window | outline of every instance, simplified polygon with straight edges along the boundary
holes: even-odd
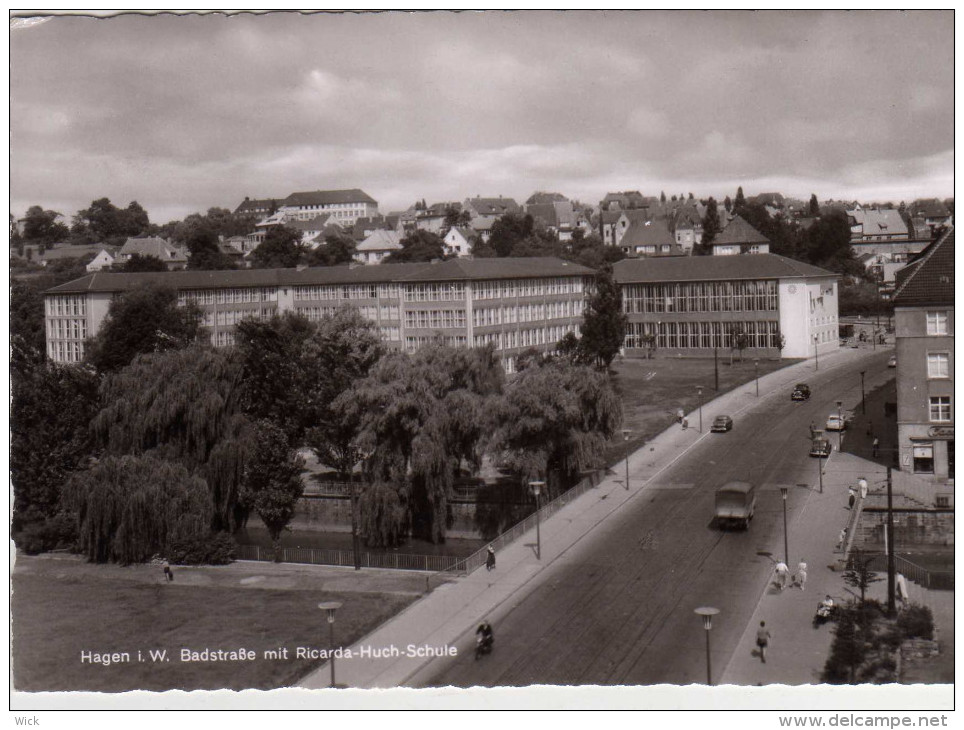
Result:
[[[928,378],[949,378],[949,353],[945,352],[939,353],[927,353],[927,360]]]
[[[948,335],[947,322],[947,312],[926,312],[927,324],[927,335]]]
[[[913,448],[913,467],[915,473],[934,473],[933,444],[927,443],[916,443]]]
[[[931,422],[951,422],[951,401],[950,396],[933,396],[929,398],[929,417]]]

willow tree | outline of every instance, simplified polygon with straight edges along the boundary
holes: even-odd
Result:
[[[338,399],[337,404],[348,417],[357,417],[362,427],[357,442],[362,450],[371,454],[367,468],[370,479],[394,486],[395,498],[380,493],[362,501],[367,542],[374,545],[395,544],[401,531],[394,520],[399,507],[407,517],[403,530],[433,542],[444,542],[449,493],[462,460],[477,464],[481,457],[481,445],[489,429],[491,406],[502,385],[501,370],[489,347],[482,350],[458,350],[437,344],[425,347],[415,354],[392,353],[382,358],[367,377]]]
[[[240,496],[241,504],[257,513],[266,527],[271,538],[276,563],[281,561],[280,540],[281,533],[286,529],[295,513],[297,503],[303,492],[301,473],[304,469],[304,462],[289,445],[287,436],[280,427],[268,420],[261,420],[255,424],[253,445],[245,465]]]
[[[524,480],[545,479],[551,494],[557,494],[573,484],[581,472],[601,466],[606,444],[621,425],[622,417],[621,405],[608,375],[591,367],[574,365],[559,358],[535,363],[521,372],[507,384],[498,411],[498,426],[494,439],[495,448],[502,452],[507,465]]]
[[[145,455],[107,456],[89,469],[73,474],[67,486],[67,501],[77,514],[80,549],[90,561],[128,564],[147,561],[154,555],[165,554],[171,545],[206,535],[210,531],[211,508],[202,480],[182,465]]]
[[[102,386],[102,400],[107,404],[92,421],[92,429],[110,455],[151,453],[158,457],[178,462],[206,481],[211,506],[211,528],[218,530],[233,530],[244,518],[243,510],[238,509],[238,494],[246,456],[251,449],[251,423],[240,411],[240,368],[226,352],[195,346],[188,349],[142,355],[125,368],[107,378]]]

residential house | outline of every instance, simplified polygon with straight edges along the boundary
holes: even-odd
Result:
[[[271,215],[279,208],[279,201],[276,199],[252,199],[246,196],[240,205],[234,210],[234,217],[251,217],[261,219]]]
[[[941,226],[948,226],[953,224],[953,217],[946,205],[938,199],[917,199],[908,208],[908,212],[911,218],[923,218],[925,223],[932,231]]]
[[[472,251],[472,240],[477,235],[470,227],[451,227],[443,238],[443,247],[446,255],[455,255],[461,257],[465,257],[471,255]]]
[[[381,229],[376,229],[366,238],[356,246],[355,261],[365,264],[378,264],[390,254],[403,248],[400,242],[400,237],[398,232]]]
[[[665,220],[648,220],[637,217],[630,224],[620,239],[619,246],[627,256],[634,257],[665,256],[679,256],[686,255],[668,228]]]
[[[86,265],[86,271],[90,272],[101,271],[105,269],[109,269],[115,264],[115,250],[111,247],[101,247],[100,250],[91,262]]]
[[[858,207],[848,213],[851,220],[851,242],[856,244],[883,241],[907,241],[909,237],[907,226],[897,209],[864,208]]]
[[[954,448],[954,229],[950,228],[898,274],[894,296],[897,369],[897,417],[899,461],[901,469],[922,477],[934,486],[933,500],[936,507],[948,507],[953,505]]]
[[[735,215],[712,242],[712,252],[713,256],[748,254],[760,254],[769,253],[769,240],[739,215]]]
[[[659,204],[659,199],[655,197],[648,197],[644,196],[638,191],[625,191],[623,192],[607,193],[600,205],[601,210],[609,211],[632,210],[654,207]]]
[[[463,204],[463,208],[469,212],[472,220],[471,226],[476,229],[476,219],[493,222],[507,213],[523,213],[522,209],[513,199],[500,196],[496,198],[485,198],[479,197],[467,199]]]
[[[188,256],[186,250],[176,247],[163,238],[150,236],[148,237],[134,237],[128,238],[118,253],[115,263],[124,264],[135,254],[142,256],[151,256],[163,261],[170,272],[187,268]]]

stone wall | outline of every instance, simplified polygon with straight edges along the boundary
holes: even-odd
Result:
[[[954,546],[954,512],[949,510],[945,511],[929,510],[900,510],[894,509],[894,530],[896,543],[902,550],[910,546]],[[884,534],[887,517],[886,509],[869,508],[865,507],[861,512],[852,547],[857,547],[863,550],[881,549],[884,544]]]

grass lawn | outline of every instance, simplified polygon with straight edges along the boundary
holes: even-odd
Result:
[[[719,392],[714,390],[714,358],[686,358],[656,357],[652,359],[628,358],[614,362],[615,382],[622,400],[624,428],[631,429],[629,443],[614,441],[607,457],[607,465],[613,465],[675,422],[677,409],[682,407],[686,413],[697,408],[700,401],[696,386],[702,386],[704,403],[743,384],[753,382],[757,373],[752,359],[747,357],[742,363],[736,355],[731,366],[729,354],[721,352],[718,362],[719,376]],[[761,359],[758,364],[758,372],[760,376],[800,362],[796,359],[771,360]],[[691,422],[690,427],[698,425]]]
[[[94,691],[117,692],[132,690],[267,689],[291,686],[323,661],[295,658],[295,647],[327,648],[328,627],[317,603],[330,600],[342,601],[335,626],[335,644],[349,645],[413,601],[417,596],[386,593],[335,592],[309,589],[283,590],[236,586],[200,586],[114,579],[94,566],[80,563],[52,571],[13,573],[12,613],[14,687],[21,691]],[[257,658],[251,661],[181,662],[181,649],[254,650]],[[128,652],[131,662],[110,664],[81,662],[83,651],[99,653]],[[288,659],[265,658],[263,651],[288,647]],[[149,650],[167,650],[167,661],[150,661]]]

